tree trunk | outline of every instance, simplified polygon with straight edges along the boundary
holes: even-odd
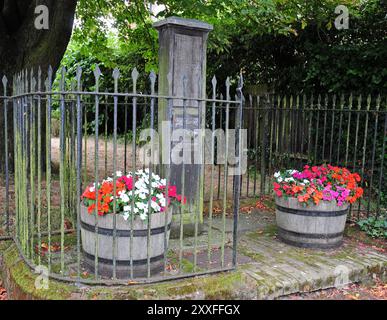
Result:
[[[7,96],[12,95],[12,83],[14,75],[23,70],[34,71],[35,76],[40,65],[42,72],[42,91],[44,91],[44,83],[47,76],[47,71],[50,65],[56,71],[66,49],[71,36],[77,0],[40,0],[38,3],[33,0],[0,0],[0,80],[4,75],[8,78]],[[12,102],[8,102],[8,142],[5,141],[4,105],[2,99],[0,99],[0,173],[4,171],[5,157],[8,157],[11,172],[13,168],[13,125]],[[35,20],[40,16],[34,12],[37,5],[43,5],[47,6],[49,14],[49,30],[38,30],[35,26]],[[42,155],[45,155],[45,106],[42,102]],[[5,143],[8,143],[8,155],[5,154]],[[3,95],[2,83],[1,85],[0,96]]]

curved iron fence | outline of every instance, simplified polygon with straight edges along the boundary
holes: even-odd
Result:
[[[224,155],[222,186],[224,191],[222,197],[223,208],[220,215],[213,216],[213,199],[204,208],[203,199],[208,187],[215,185],[215,146],[222,146],[212,133],[216,129],[219,113],[225,115],[225,144],[234,150],[236,156],[243,154],[240,125],[242,117],[242,77],[237,90],[236,100],[230,99],[230,80],[226,82],[225,99],[218,97],[217,82],[213,79],[213,96],[209,99],[195,99],[184,93],[182,97],[176,96],[163,96],[156,93],[156,74],[149,74],[150,94],[139,93],[136,88],[138,73],[136,69],[132,72],[133,90],[130,94],[119,92],[119,70],[113,70],[115,92],[99,92],[99,71],[98,66],[95,72],[95,91],[87,91],[82,88],[82,70],[78,69],[75,83],[71,83],[69,89],[66,80],[66,70],[62,69],[58,91],[52,88],[53,73],[49,68],[44,85],[40,68],[37,75],[25,71],[15,76],[11,87],[13,92],[9,95],[7,78],[3,78],[3,95],[1,100],[5,122],[4,132],[14,148],[12,161],[5,157],[4,174],[5,181],[4,210],[1,216],[21,255],[31,267],[45,266],[52,278],[83,283],[119,283],[123,284],[160,281],[234,269],[237,264],[237,224],[239,205],[240,176],[237,171],[240,163],[229,165],[229,154]],[[148,214],[139,230],[139,219],[132,213],[124,226],[120,215],[96,218],[100,212],[98,198],[102,180],[110,176],[113,182],[115,195],[118,178],[128,176],[139,170],[148,174],[147,193],[152,195],[153,179],[157,174],[164,178],[167,191],[174,183],[186,204],[174,209],[173,219],[169,222],[169,192],[165,192],[166,201],[163,220],[156,222],[158,214]],[[170,154],[179,141],[166,142],[168,135],[156,132],[162,127],[159,117],[161,104],[167,107],[167,122],[175,129],[185,130],[183,135],[190,134],[189,141],[193,141],[192,148],[199,153],[199,162],[152,161],[166,156],[160,154],[166,150]],[[95,206],[85,214],[87,207],[81,198],[83,191],[94,184]],[[137,115],[140,108],[142,116],[148,115],[147,127],[140,127]],[[211,130],[206,146],[204,142],[204,131],[194,131],[209,126]],[[118,197],[113,197],[113,212],[116,214]],[[53,136],[53,124],[58,127],[59,137]],[[236,129],[235,139],[229,139],[229,133]],[[121,258],[123,249],[129,251],[126,259]],[[150,213],[153,199],[149,196],[148,209]],[[110,230],[106,224],[111,217],[112,223]],[[206,110],[211,110],[211,116],[206,118]],[[10,154],[6,142],[4,153]],[[134,196],[130,205],[134,213]],[[147,133],[144,138],[140,129],[144,129]],[[186,85],[187,79],[183,77],[182,82]],[[231,196],[233,205],[229,207]]]

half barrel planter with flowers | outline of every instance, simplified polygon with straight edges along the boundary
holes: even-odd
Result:
[[[162,270],[164,256],[168,247],[173,208],[187,202],[177,193],[176,186],[169,185],[167,194],[166,180],[153,172],[151,176],[148,168],[124,175],[120,172],[116,172],[115,187],[113,178],[109,177],[99,183],[97,189],[94,183],[88,186],[82,195],[81,210],[81,233],[82,245],[85,263],[93,270],[95,270],[95,256],[98,255],[98,273],[101,275],[112,276],[115,259],[116,277],[123,278],[130,276],[132,271],[135,277],[147,276],[149,256],[151,275]],[[114,202],[117,208],[114,212]]]
[[[299,247],[327,249],[339,247],[342,243],[349,206],[360,198],[363,194],[363,190],[359,185],[361,178],[357,173],[352,173],[345,168],[328,165],[310,167],[306,165],[302,171],[292,170],[279,171],[274,174],[274,188],[276,207],[276,220],[279,238],[285,243]]]

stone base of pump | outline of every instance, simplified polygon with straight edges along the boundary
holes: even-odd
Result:
[[[182,218],[183,220],[183,237],[195,237],[195,234],[201,235],[203,231],[203,224],[201,221],[202,219],[200,214],[197,215],[198,222],[196,226],[195,219],[195,213],[185,213]],[[181,235],[181,218],[178,212],[173,215],[171,226],[170,239],[179,239]]]

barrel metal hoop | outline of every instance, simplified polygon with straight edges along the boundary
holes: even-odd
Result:
[[[116,265],[119,266],[130,266],[132,262],[134,266],[145,265],[147,265],[148,261],[147,259],[133,260],[120,260],[116,259]],[[111,259],[104,258],[98,257],[98,261],[99,263],[113,265],[113,260]],[[159,261],[164,259],[164,254],[161,254],[161,255],[153,257],[150,258],[150,263],[158,262]],[[85,257],[93,261],[95,260],[95,255],[90,254],[82,250]]]
[[[292,236],[301,237],[311,239],[332,239],[343,236],[344,232],[333,233],[329,234],[323,234],[313,233],[315,234],[307,233],[301,233],[288,230],[278,227],[278,229],[279,233],[286,234]]]
[[[113,229],[109,229],[100,227],[98,227],[98,234],[103,235],[109,236],[113,236]],[[82,229],[92,232],[96,233],[96,229],[95,226],[88,224],[83,221],[81,221],[81,225]],[[131,230],[123,230],[117,229],[116,232],[116,236],[119,237],[130,237],[131,235]],[[148,233],[147,229],[143,230],[133,230],[133,237],[147,237]],[[151,229],[151,235],[155,235],[164,233],[165,232],[165,228],[163,225],[162,227],[156,228]],[[167,225],[167,230],[170,230],[171,226],[171,223]]]
[[[291,240],[284,238],[280,236],[280,240],[287,244],[297,247],[303,248],[318,249],[332,249],[339,248],[342,244],[343,241],[341,240],[336,243],[329,243],[325,244],[317,243],[305,243]]]
[[[278,205],[276,205],[276,207],[279,211],[292,214],[307,216],[324,217],[333,217],[345,215],[348,213],[348,208],[344,210],[336,211],[318,211],[304,210],[289,208]]]

